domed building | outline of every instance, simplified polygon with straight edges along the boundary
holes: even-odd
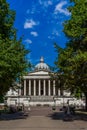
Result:
[[[70,95],[70,92],[68,92],[62,89],[61,90],[60,89],[60,82],[58,80],[54,79],[51,78],[50,73],[53,74],[55,73],[51,72],[50,67],[44,62],[44,58],[42,56],[40,60],[40,61],[35,67],[33,71],[28,73],[28,75],[24,76],[22,81],[18,88],[15,91],[12,89],[9,90],[6,96],[7,98],[7,105],[16,105],[30,106],[51,105],[51,106],[56,105],[62,105],[67,104],[67,101],[70,101],[71,104],[75,104],[79,105],[83,104],[83,101],[81,100],[77,100],[76,98],[72,98]],[[63,88],[63,86],[61,86],[61,88]],[[15,86],[14,87],[15,89]]]
[[[21,85],[20,86],[20,90],[19,88],[17,92],[13,92],[13,90],[10,90],[10,93],[7,94],[9,98],[8,99],[8,104],[10,104],[14,102],[14,104],[19,102],[20,104],[23,103],[26,105],[28,104],[28,100],[30,105],[53,105],[54,103],[53,97],[56,96],[60,96],[60,90],[57,86],[56,88],[56,81],[52,79],[50,75],[51,71],[49,66],[44,62],[44,58],[42,57],[41,56],[40,61],[35,67],[34,70],[28,73],[28,75],[24,76],[23,75],[23,80]]]
[[[40,62],[41,63],[39,63],[35,66],[35,70],[44,70],[47,71],[45,70],[49,71],[50,71],[50,70],[49,66],[45,63],[44,62],[43,56],[42,58],[41,56]]]
[[[59,91],[57,87],[55,87],[55,80],[52,80],[50,76],[51,71],[49,66],[44,62],[44,58],[42,57],[41,56],[40,61],[35,67],[33,71],[28,73],[28,75],[23,77],[24,81],[23,82],[23,88],[19,91],[21,91],[20,94],[22,96],[30,96],[30,105],[45,105],[47,104],[52,105],[54,103],[53,98],[56,95],[60,95],[60,89]]]

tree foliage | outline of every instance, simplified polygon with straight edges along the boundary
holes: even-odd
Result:
[[[56,44],[56,48],[58,55],[55,63],[56,65],[62,73],[64,77],[66,85],[66,88],[69,88],[73,94],[79,95],[75,93],[84,93],[86,97],[87,93],[87,0],[71,0],[72,4],[73,5],[68,8],[71,13],[71,15],[70,19],[64,22],[64,30],[63,30],[68,39],[68,41],[65,48],[63,49],[59,47]]]
[[[27,72],[27,68],[30,67],[28,62],[27,61],[26,56],[29,52],[29,51],[25,49],[24,45],[22,43],[22,39],[21,37],[18,41],[16,34],[16,30],[14,26],[15,14],[15,12],[14,11],[10,9],[9,4],[5,1],[7,0],[0,0],[0,95],[4,95],[9,89],[11,87],[12,87],[14,82],[18,80],[19,77],[23,75],[23,73]]]

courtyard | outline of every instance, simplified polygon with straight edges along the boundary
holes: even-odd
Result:
[[[0,130],[87,130],[87,115],[85,116],[78,115],[80,114],[73,116],[74,120],[65,121],[64,118],[64,113],[58,110],[60,109],[58,107],[56,110],[52,110],[52,108],[50,107],[45,106],[45,107],[40,106],[38,107],[31,107],[31,109],[28,116],[26,116],[21,118],[19,115],[19,113],[10,114],[4,115],[3,114],[1,115],[2,119],[0,121]]]

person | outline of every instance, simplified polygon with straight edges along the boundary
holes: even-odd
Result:
[[[69,105],[69,100],[67,100],[67,104]]]
[[[67,106],[68,104],[67,109],[67,115],[68,115],[72,114],[70,112],[69,100],[67,100]]]
[[[75,113],[75,107],[76,106],[72,105],[70,107],[70,112],[73,116]]]
[[[64,106],[63,107],[64,114],[67,114],[67,108],[68,107]]]
[[[22,111],[24,111],[25,107],[24,108],[24,103],[22,103]]]

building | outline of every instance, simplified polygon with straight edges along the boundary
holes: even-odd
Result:
[[[28,75],[24,76],[23,75],[23,80],[21,85],[20,86],[18,90],[14,91],[11,88],[10,90],[7,94],[8,101],[7,99],[7,101],[8,105],[15,104],[20,104],[18,105],[24,104],[25,106],[29,105],[33,106],[36,105],[40,106],[38,105],[61,105],[67,103],[67,100],[70,99],[70,100],[72,99],[72,102],[76,100],[77,99],[73,98],[70,97],[70,93],[65,91],[62,91],[61,93],[60,86],[56,85],[56,80],[51,78],[50,73],[52,73],[48,65],[44,62],[44,58],[42,57],[41,56],[40,63],[37,64],[32,72],[29,72]]]

